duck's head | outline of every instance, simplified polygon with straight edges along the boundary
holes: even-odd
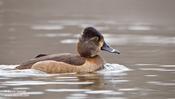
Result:
[[[92,57],[97,56],[98,54],[101,50],[106,51],[111,53],[115,53],[120,54],[120,52],[116,50],[111,47],[106,43],[102,34],[94,28],[92,27],[88,27],[84,29],[80,37],[77,45],[77,49],[80,55],[80,56],[89,58]]]

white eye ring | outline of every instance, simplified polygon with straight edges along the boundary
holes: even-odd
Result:
[[[96,36],[89,39],[91,41],[98,41],[99,39],[100,38]]]

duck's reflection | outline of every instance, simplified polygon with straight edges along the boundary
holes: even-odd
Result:
[[[93,84],[81,85],[79,85],[80,89],[84,89],[97,90],[104,89],[104,86],[106,81],[104,80],[104,76],[96,73],[88,73],[90,74],[77,75],[77,79],[78,78],[80,82],[93,82]]]

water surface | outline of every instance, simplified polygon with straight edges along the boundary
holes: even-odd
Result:
[[[175,85],[175,42],[174,1],[168,0],[157,0],[151,1],[145,0],[141,1],[133,0],[128,1],[118,0],[108,0],[108,2],[101,0],[101,2],[94,0],[90,7],[85,6],[91,2],[84,0],[77,0],[66,2],[66,0],[58,0],[60,1],[48,0],[0,0],[0,62],[0,98],[5,99],[13,99],[11,98],[21,99],[26,98],[31,99],[46,99],[50,98],[71,99],[175,99]],[[121,51],[121,55],[115,55],[104,52],[101,53],[107,63],[105,69],[96,73],[80,74],[70,73],[66,74],[48,74],[38,71],[29,69],[27,70],[14,70],[14,66],[34,57],[38,54],[44,53],[48,54],[69,52],[72,53],[76,53],[76,43],[80,33],[86,26],[93,26],[103,33],[106,41],[113,47]]]

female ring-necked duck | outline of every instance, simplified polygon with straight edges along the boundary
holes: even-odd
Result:
[[[75,72],[80,73],[93,72],[103,68],[104,62],[103,58],[98,54],[100,50],[102,50],[107,51],[111,53],[115,53],[120,54],[119,51],[116,50],[112,48],[106,43],[102,34],[94,28],[92,27],[88,27],[84,29],[79,40],[77,44],[77,50],[79,54],[79,55],[70,54],[66,53],[62,54],[55,54],[51,55],[41,54],[30,60],[24,63],[17,67],[15,68],[20,69],[28,69],[30,68],[42,71],[49,73],[66,73]]]

